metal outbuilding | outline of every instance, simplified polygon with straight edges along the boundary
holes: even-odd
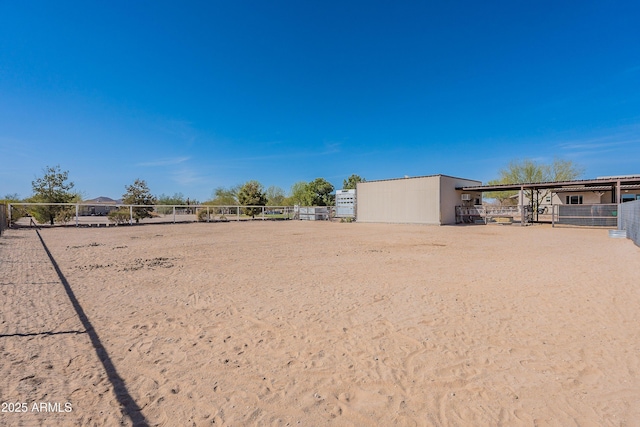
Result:
[[[471,206],[482,202],[480,191],[462,191],[461,187],[481,186],[481,181],[454,177],[440,174],[436,175],[362,182],[357,184],[357,222],[393,223],[405,223],[439,225],[456,224],[456,206],[464,205]]]

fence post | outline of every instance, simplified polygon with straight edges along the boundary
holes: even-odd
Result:
[[[175,206],[171,207],[173,208],[173,222],[175,225],[176,219],[176,208]]]
[[[617,208],[617,217],[616,215],[617,229],[622,231],[623,227],[622,209],[623,209],[621,202]]]
[[[75,206],[75,211],[76,227],[80,226],[79,225],[79,205],[77,202]]]
[[[209,206],[207,206],[207,222],[210,222],[210,217]]]
[[[0,236],[2,235],[6,226],[7,226],[6,221],[7,217],[6,216],[7,206],[9,205],[0,204]]]
[[[131,205],[129,206],[130,216],[130,225],[133,225],[133,206]]]
[[[237,215],[237,220],[239,223],[240,219],[240,211],[239,206],[236,207]]]
[[[524,210],[524,201],[523,194],[524,190],[522,185],[519,194],[520,211],[521,217],[521,226],[525,226],[525,216],[526,214]]]
[[[524,226],[524,221],[525,221],[524,217],[525,215],[524,208],[524,204],[523,206],[522,204],[518,206],[519,212],[520,210],[521,219],[520,224],[521,222],[521,226]]]
[[[265,208],[266,207],[262,206],[262,218],[263,222],[265,218]]]

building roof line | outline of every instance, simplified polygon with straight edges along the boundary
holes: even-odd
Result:
[[[481,182],[481,181],[473,179],[457,177],[444,174],[431,174],[433,175],[413,176],[407,176],[396,178],[391,178],[376,180],[366,181],[361,183],[364,184],[378,182],[391,181],[409,179],[431,178],[434,177],[445,177],[449,178],[462,180],[469,181]]]
[[[640,175],[632,175],[634,176],[615,177],[568,181],[546,182],[524,183],[489,185],[457,187],[457,189],[465,191],[479,191],[483,192],[490,191],[510,191],[524,189],[557,189],[565,187],[575,187],[579,186],[590,191],[592,187],[607,187],[611,188],[620,184],[623,188],[628,185],[636,185],[640,184]]]

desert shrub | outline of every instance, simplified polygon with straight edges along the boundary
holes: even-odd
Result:
[[[232,214],[231,210],[233,209],[237,212],[238,208],[226,207],[214,207],[210,208],[210,210],[212,218],[213,217],[217,215],[219,220],[226,221],[228,220],[227,215],[231,215]]]
[[[125,224],[129,222],[131,217],[130,218],[130,213],[128,209],[117,209],[119,210],[115,210],[108,213],[108,219],[112,222],[117,225],[121,224]]]
[[[208,220],[208,212],[206,208],[202,208],[204,209],[199,209],[197,213],[197,220],[201,222],[204,222]]]
[[[72,220],[75,216],[75,207],[73,206],[63,206],[56,212],[55,217],[55,222],[62,223],[66,223]]]
[[[158,214],[153,213],[154,208],[153,207],[156,203],[156,198],[151,193],[145,181],[144,180],[136,179],[132,185],[126,186],[127,191],[122,197],[122,199],[125,204],[136,205],[149,205],[147,206],[137,206],[132,209],[133,217],[137,224],[141,219],[148,218],[152,218]]]
[[[71,191],[74,185],[72,182],[68,182],[68,171],[62,171],[59,166],[45,168],[43,176],[32,181],[33,193],[34,195],[26,201],[33,202],[45,203],[49,204],[30,207],[28,212],[40,223],[44,223],[48,222],[53,226],[55,221],[67,222],[70,217],[67,211],[69,207],[62,205],[53,205],[53,203],[71,203],[81,201],[80,195]]]
[[[262,208],[254,206],[265,206],[267,202],[267,199],[263,190],[262,184],[256,181],[249,181],[240,188],[238,195],[238,200],[241,205],[249,205],[255,207],[249,207],[243,208],[243,213],[248,216],[255,217],[255,215],[261,212]]]

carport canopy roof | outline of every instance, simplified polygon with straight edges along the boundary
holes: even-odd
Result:
[[[604,188],[613,188],[620,184],[621,188],[634,188],[640,184],[640,175],[627,175],[623,176],[603,177],[594,179],[552,182],[524,183],[511,184],[489,185],[473,186],[457,187],[458,190],[467,191],[485,192],[494,191],[509,191],[525,189],[527,190],[546,189],[553,189],[557,190],[564,189],[576,191],[577,188],[583,188],[588,191],[597,190]]]

